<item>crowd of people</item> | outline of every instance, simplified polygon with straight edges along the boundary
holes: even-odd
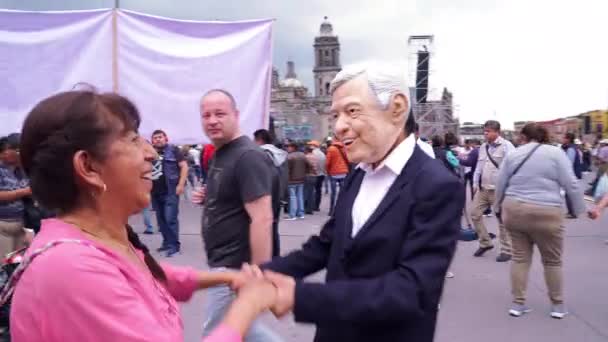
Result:
[[[135,104],[119,94],[83,90],[64,92],[42,100],[29,114],[20,133],[0,139],[0,253],[5,254],[29,245],[22,261],[2,290],[1,304],[11,303],[10,333],[15,341],[183,341],[183,330],[177,302],[188,301],[197,290],[207,290],[203,341],[282,341],[280,337],[256,318],[269,309],[279,318],[292,312],[296,321],[317,325],[316,341],[432,341],[445,277],[454,276],[448,269],[463,231],[475,231],[479,245],[473,256],[482,257],[496,246],[484,222],[492,211],[499,225],[497,262],[511,262],[512,303],[507,313],[517,318],[531,310],[526,304],[526,290],[534,246],[540,250],[553,318],[564,318],[568,313],[563,294],[562,266],[564,237],[562,203],[566,203],[569,218],[575,219],[587,211],[583,196],[582,173],[598,169],[589,191],[597,205],[587,213],[596,220],[608,203],[608,141],[602,140],[597,152],[586,148],[571,134],[566,135],[562,145],[554,147],[545,128],[531,122],[523,128],[515,144],[501,137],[501,123],[491,120],[484,124],[485,141],[467,140],[462,145],[454,133],[431,137],[430,144],[421,138],[411,110],[409,92],[401,71],[360,64],[343,69],[331,83],[332,111],[335,118],[335,138],[321,143],[317,141],[276,143],[268,130],[257,130],[251,138],[241,133],[237,100],[225,89],[211,89],[202,96],[199,110],[203,131],[212,143],[204,146],[174,146],[165,131],[155,130],[148,140],[137,133],[141,118]],[[146,234],[154,234],[150,208],[154,211],[163,242],[157,249],[168,257],[180,253],[179,204],[182,195],[201,207],[202,233],[209,270],[201,271],[157,261],[128,222],[131,215],[143,213]],[[328,219],[319,234],[313,236],[298,250],[281,254],[279,224],[319,213],[324,192],[329,192]],[[303,278],[325,268],[325,283],[307,282]]]

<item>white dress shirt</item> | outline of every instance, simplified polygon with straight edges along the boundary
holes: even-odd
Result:
[[[351,236],[354,237],[360,230],[372,215],[388,192],[390,188],[407,163],[414,151],[416,144],[415,135],[411,135],[398,145],[376,169],[373,169],[371,165],[365,163],[361,163],[356,167],[362,169],[365,173],[358,193],[352,208],[352,218],[353,224]]]
[[[420,148],[430,157],[434,159],[436,158],[434,151],[432,146],[426,142],[421,140],[422,139],[417,139],[417,143]]]

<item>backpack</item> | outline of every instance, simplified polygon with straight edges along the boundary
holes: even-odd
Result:
[[[264,149],[269,159],[272,166],[273,175],[272,176],[272,204],[274,220],[278,220],[280,215],[281,202],[287,198],[288,186],[288,170],[287,161],[284,161],[280,166],[276,166],[274,162],[274,156],[272,152],[268,150]]]
[[[435,147],[433,150],[435,154],[437,160],[440,160],[445,167],[451,172],[456,175],[459,175],[459,165],[460,165],[458,160],[455,156],[452,151],[443,148]]]
[[[455,155],[453,151],[449,150],[447,150],[446,153],[446,159],[448,163],[453,169],[457,169],[460,167],[460,163],[458,158]]]

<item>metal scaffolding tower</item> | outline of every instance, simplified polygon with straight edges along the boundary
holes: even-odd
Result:
[[[417,123],[419,124],[421,136],[428,138],[438,134],[441,135],[448,131],[458,134],[458,119],[454,118],[454,106],[452,102],[452,95],[445,88],[439,97],[432,86],[431,79],[433,72],[432,63],[435,52],[434,49],[434,36],[430,35],[415,35],[408,38],[408,58],[409,76],[411,91],[411,99],[413,103],[412,110]]]

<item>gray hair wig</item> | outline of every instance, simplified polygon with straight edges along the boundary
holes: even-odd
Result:
[[[391,66],[378,64],[355,64],[346,67],[336,75],[331,83],[330,90],[330,94],[333,94],[335,90],[345,83],[365,74],[370,89],[371,89],[382,109],[386,110],[389,107],[392,96],[396,94],[403,94],[407,100],[408,109],[406,115],[410,115],[412,105],[410,99],[410,95],[405,76],[405,72]]]

